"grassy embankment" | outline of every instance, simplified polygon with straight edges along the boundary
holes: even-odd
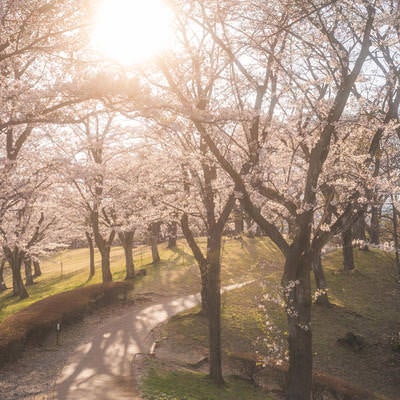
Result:
[[[10,288],[0,294],[0,322],[9,316],[40,300],[55,294],[101,282],[100,258],[97,252],[95,256],[96,274],[92,279],[88,281],[89,263],[89,254],[88,249],[65,250],[64,252],[41,259],[42,276],[35,279],[35,285],[28,287],[30,297],[21,301],[17,298],[12,296]],[[179,292],[195,292],[199,290],[199,278],[198,271],[187,245],[183,241],[179,241],[176,250],[168,250],[165,243],[159,246],[161,263],[156,266],[151,266],[151,255],[149,247],[143,246],[134,249],[134,259],[136,271],[143,268],[147,270],[147,276],[136,284],[136,291],[150,291],[168,293]],[[238,279],[252,279],[252,275],[248,269],[261,255],[263,249],[278,254],[274,247],[269,244],[260,242],[258,249],[253,251],[242,251],[239,241],[226,239],[224,243],[223,253],[226,258],[229,252],[229,262],[224,269],[222,279],[224,285],[234,282]],[[125,276],[123,248],[114,246],[111,251],[111,268],[114,281],[123,280]],[[5,281],[8,287],[12,286],[11,278],[8,274]]]
[[[92,279],[88,280],[89,267],[89,253],[88,249],[77,249],[75,250],[66,250],[56,254],[43,258],[41,262],[42,276],[35,279],[35,284],[27,288],[29,293],[30,297],[22,301],[11,295],[11,290],[0,293],[0,322],[8,316],[13,314],[25,308],[29,305],[47,297],[70,290],[102,282],[101,277],[100,257],[97,251],[95,255],[96,274]],[[124,261],[124,255],[122,247],[114,247],[111,251],[111,268],[114,281],[123,280],[125,276]],[[150,266],[151,261],[151,254],[148,247],[142,246],[134,250],[134,258],[136,270]],[[178,260],[182,260],[182,256],[178,253],[166,250],[162,245],[161,250],[162,261],[160,265],[161,268],[173,264]],[[8,274],[6,281],[8,287],[12,286],[11,278]]]
[[[324,260],[333,308],[324,309],[314,306],[313,313],[315,368],[395,399],[399,385],[399,354],[392,351],[392,338],[400,329],[400,323],[398,314],[399,294],[392,257],[375,249],[368,252],[355,251],[357,270],[349,274],[341,273],[341,252],[330,253]],[[234,352],[253,353],[257,351],[272,358],[281,357],[285,350],[285,336],[286,322],[283,310],[278,303],[282,260],[279,251],[266,240],[258,239],[245,239],[243,243],[232,239],[224,242],[222,281],[223,285],[255,279],[255,283],[223,295],[223,334],[224,350],[226,354]],[[100,276],[98,255],[96,259],[97,268],[96,275],[91,281],[87,281],[88,267],[88,252],[85,248],[61,253],[43,260],[42,265],[43,274],[29,290],[30,298],[20,302],[10,296],[10,290],[0,294],[0,321],[10,315],[38,300],[57,293],[99,282]],[[199,280],[197,268],[183,243],[178,243],[178,250],[172,251],[161,246],[161,265],[152,267],[150,253],[136,250],[135,264],[137,269],[145,267],[148,274],[136,283],[134,293],[150,292],[169,294],[193,293],[199,290]],[[185,398],[189,400],[221,398],[232,398],[229,393],[236,393],[238,399],[242,398],[257,399],[259,395],[252,387],[240,381],[233,380],[223,389],[213,389],[202,373],[163,370],[162,366],[155,364],[143,386],[148,398]],[[198,315],[196,309],[174,318],[162,329],[161,336],[168,339],[161,343],[161,348],[171,349],[178,355],[194,349],[199,353],[206,354],[207,332],[205,320]],[[337,340],[350,331],[365,337],[366,347],[357,352],[337,344]],[[112,250],[112,269],[114,281],[124,279],[123,250],[117,247]],[[184,378],[190,385],[177,385]],[[265,306],[264,310],[258,307],[261,301]]]
[[[35,285],[29,288],[30,297],[22,302],[11,296],[11,289],[0,295],[0,319],[4,320],[7,316],[29,313],[27,307],[34,303],[36,313],[36,305],[39,300],[73,289],[85,289],[100,281],[99,258],[96,254],[96,261],[97,269],[95,277],[88,281],[88,249],[78,249],[64,252],[42,260],[42,267],[43,275],[37,279]],[[199,277],[198,270],[185,244],[179,241],[177,249],[173,251],[166,249],[164,244],[160,246],[161,263],[156,266],[150,264],[152,258],[148,250],[135,249],[135,269],[145,268],[148,274],[136,282],[135,289],[131,294],[132,297],[141,293],[182,294],[199,292]],[[225,262],[222,279],[224,285],[239,281],[253,279],[254,275],[249,267],[257,262],[259,255],[266,251],[272,254],[277,251],[269,243],[261,241],[249,241],[244,250],[237,240],[225,240],[223,251]],[[218,398],[232,398],[232,393],[242,393],[245,398],[256,399],[261,397],[265,399],[265,394],[260,395],[250,384],[233,379],[231,388],[217,389],[204,380],[195,375],[191,378],[198,383],[190,386],[200,393],[206,392],[209,399]],[[122,248],[115,247],[112,251],[111,259],[113,276],[114,281],[124,279],[124,260]],[[78,296],[73,294],[70,302],[63,296],[61,300],[63,305],[73,304]],[[57,295],[50,306],[60,304]],[[11,286],[8,278],[7,285]],[[84,294],[92,292],[86,290]]]
[[[399,344],[394,341],[400,329],[400,319],[399,315],[400,295],[392,255],[373,249],[367,252],[355,250],[356,271],[343,274],[341,252],[337,251],[327,255],[323,261],[325,267],[332,307],[328,309],[313,305],[313,330],[314,370],[322,374],[327,382],[335,387],[343,384],[334,377],[344,380],[357,387],[366,389],[370,392],[393,399],[398,399],[400,363],[399,348]],[[224,257],[224,270],[240,262],[242,269],[245,264],[248,276],[255,278],[255,283],[223,295],[222,333],[225,361],[233,354],[259,354],[275,361],[283,357],[286,351],[286,318],[279,299],[282,260],[278,253],[264,242],[246,239],[244,248],[239,251],[237,243],[231,242],[234,252],[231,258]],[[207,329],[206,320],[198,314],[198,308],[172,318],[160,331],[159,355],[161,359],[172,358],[177,368],[174,372],[170,371],[172,367],[161,362],[151,364],[143,388],[149,399],[162,395],[166,399],[178,399],[197,400],[210,397],[195,394],[191,388],[194,383],[182,389],[178,383],[189,373],[184,369],[207,355]],[[349,331],[363,338],[365,343],[360,350],[338,343],[338,339],[345,337]],[[204,376],[197,372],[192,375],[192,380],[201,381]],[[234,399],[247,398],[239,395]],[[259,307],[262,302],[264,309]]]

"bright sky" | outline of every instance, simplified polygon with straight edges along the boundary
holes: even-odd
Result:
[[[163,0],[102,0],[102,2],[95,20],[95,24],[92,36],[92,44],[94,48],[105,56],[125,65],[140,63],[168,48],[172,40],[172,31],[171,27],[172,17],[172,12],[168,9]]]

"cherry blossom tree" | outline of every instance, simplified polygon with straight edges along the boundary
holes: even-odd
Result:
[[[178,42],[175,51],[140,70],[127,72],[107,62],[94,69],[92,55],[84,52],[86,28],[79,25],[82,13],[91,12],[86,3],[78,0],[18,2],[3,0],[0,14],[1,34],[0,45],[0,145],[0,244],[13,273],[14,291],[22,298],[28,296],[20,271],[25,261],[27,281],[31,282],[31,262],[59,227],[56,208],[57,189],[80,198],[70,201],[85,232],[91,251],[90,277],[94,274],[94,240],[102,256],[102,282],[111,281],[110,248],[117,234],[124,248],[128,280],[134,276],[132,245],[136,230],[148,226],[153,240],[158,235],[162,221],[180,219],[181,228],[199,266],[202,286],[202,306],[208,317],[210,345],[210,377],[218,384],[222,383],[220,317],[221,238],[229,216],[238,204],[277,246],[285,257],[282,280],[288,325],[289,365],[287,400],[310,400],[312,383],[311,272],[315,273],[318,301],[328,303],[327,286],[321,263],[321,250],[334,235],[343,234],[345,269],[352,269],[351,253],[352,226],[370,211],[370,241],[378,242],[379,210],[392,193],[397,181],[391,172],[397,158],[400,95],[398,3],[383,1],[270,1],[173,1]],[[59,123],[58,129],[73,133],[72,145],[61,143],[66,163],[60,170],[65,180],[55,185],[48,156],[33,160],[33,134],[46,124]],[[136,117],[141,114],[145,138],[131,138],[135,125],[124,125],[123,117]],[[195,227],[208,236],[205,252],[196,239]],[[39,146],[46,146],[51,139],[42,136]],[[148,145],[147,154],[136,148]],[[155,240],[153,259],[157,259]]]
[[[20,159],[9,175],[14,178],[13,187],[19,187],[18,198],[2,217],[0,221],[0,229],[2,249],[12,271],[15,294],[22,298],[29,297],[22,279],[21,274],[21,267],[25,261],[27,284],[33,284],[30,268],[30,262],[49,238],[48,234],[52,233],[56,223],[57,211],[49,193],[51,182],[51,166],[44,166],[33,168],[31,154],[28,160]],[[18,185],[14,184],[18,180]]]
[[[0,216],[2,235],[2,246],[12,268],[14,277],[14,291],[22,297],[28,296],[20,278],[20,266],[23,259],[27,260],[27,271],[30,275],[28,258],[33,256],[35,246],[44,239],[44,234],[51,225],[46,216],[37,210],[43,183],[43,170],[30,171],[27,160],[19,160],[21,152],[39,124],[63,119],[65,109],[82,101],[82,94],[72,96],[64,90],[73,52],[82,47],[86,35],[82,29],[81,16],[89,10],[79,1],[70,0],[62,1],[29,1],[25,2],[2,0],[0,10],[1,37],[0,42],[0,95],[2,106],[0,113],[1,156],[0,167],[2,171],[2,179],[0,193]],[[35,218],[37,222],[35,230],[31,226]],[[12,233],[11,223],[16,224]],[[37,263],[35,272],[39,273]]]
[[[112,123],[114,116],[105,114],[103,115],[88,116],[85,121],[80,124],[75,125],[74,130],[76,136],[80,139],[76,142],[79,152],[75,154],[75,159],[69,158],[70,164],[66,173],[70,183],[74,188],[76,193],[79,197],[79,203],[83,208],[85,216],[84,220],[89,225],[95,241],[101,255],[102,279],[104,283],[112,280],[110,268],[110,249],[116,234],[114,223],[113,211],[106,208],[111,198],[109,177],[107,173],[106,165],[110,156],[107,152],[107,142],[112,134]],[[90,237],[90,232],[85,233]]]
[[[72,96],[70,91],[66,92],[66,80],[71,80],[71,66],[75,62],[70,55],[85,44],[85,36],[81,21],[83,8],[79,1],[68,0],[62,1],[28,1],[24,2],[3,0],[1,4],[0,20],[1,24],[0,56],[1,76],[1,101],[3,105],[0,115],[0,132],[7,137],[6,147],[8,160],[15,160],[20,149],[31,133],[35,124],[63,119],[66,108],[82,101],[82,96]]]
[[[97,107],[97,114],[90,112],[85,121],[70,128],[65,127],[66,131],[59,135],[58,144],[60,160],[64,160],[63,174],[67,185],[64,192],[68,203],[74,211],[75,217],[81,221],[80,225],[84,231],[89,243],[93,239],[100,252],[102,260],[102,274],[104,283],[111,279],[110,264],[110,249],[116,235],[125,251],[126,269],[126,279],[133,279],[135,274],[132,253],[135,232],[143,233],[149,224],[161,218],[153,201],[153,189],[149,184],[152,174],[156,174],[157,168],[147,151],[151,151],[137,135],[133,124],[115,113],[107,110],[99,103],[93,103],[91,107]],[[94,252],[93,246],[90,252]]]
[[[114,191],[113,208],[115,212],[115,224],[120,242],[124,249],[126,270],[126,279],[131,279],[135,277],[135,271],[133,259],[133,246],[135,235],[146,237],[150,228],[154,231],[152,236],[153,260],[156,263],[160,261],[157,246],[159,235],[159,228],[162,215],[162,206],[160,202],[164,193],[159,193],[154,187],[157,181],[156,175],[160,164],[157,157],[157,150],[152,151],[150,146],[145,146],[146,152],[142,148],[145,143],[137,141],[130,144],[128,139],[127,144],[128,148],[124,155],[120,153],[118,159],[115,159],[112,167],[114,179]],[[134,131],[130,138],[135,136]]]
[[[332,191],[338,185],[326,168],[332,165],[348,142],[346,135],[359,110],[354,92],[363,66],[369,54],[371,35],[376,10],[373,5],[295,2],[291,5],[271,3],[248,2],[245,6],[228,1],[209,4],[191,2],[190,19],[201,29],[206,29],[215,45],[226,55],[220,59],[229,60],[229,68],[224,68],[232,85],[230,96],[213,86],[214,92],[200,92],[210,105],[210,96],[221,104],[228,98],[231,102],[231,114],[222,108],[202,107],[203,102],[188,101],[184,91],[176,82],[188,82],[181,76],[173,80],[167,77],[177,99],[184,106],[180,109],[192,121],[210,153],[230,176],[235,187],[236,196],[250,215],[281,250],[285,257],[283,280],[288,322],[289,364],[288,399],[309,399],[311,395],[312,350],[311,343],[311,295],[310,274],[314,256],[333,234],[338,233],[354,220],[365,207],[363,187],[354,186],[346,192]],[[275,220],[283,214],[289,222],[290,235],[288,237]],[[200,66],[212,76],[210,64]],[[196,70],[192,73],[207,82],[206,77]],[[245,22],[237,18],[246,14]],[[343,181],[339,181],[342,188],[346,187]],[[340,200],[331,198],[340,195]]]
[[[144,111],[155,120],[164,130],[160,136],[168,154],[175,159],[175,171],[170,182],[176,181],[174,193],[180,195],[182,199],[176,211],[181,214],[181,229],[200,269],[202,310],[208,318],[209,334],[210,376],[217,385],[223,382],[221,362],[222,355],[221,338],[221,285],[220,281],[221,265],[221,245],[224,228],[235,202],[232,184],[226,180],[227,174],[217,166],[200,131],[203,128],[192,115],[188,115],[188,111],[197,109],[200,114],[217,107],[217,101],[212,101],[213,90],[222,90],[216,83],[222,71],[228,63],[220,56],[221,52],[210,39],[209,33],[205,30],[191,30],[186,16],[177,15],[177,26],[183,51],[168,59],[159,60],[157,68],[149,71],[146,77],[151,85],[153,91],[162,93],[162,97],[159,101],[151,102],[148,109]],[[206,236],[206,251],[202,250],[195,237],[194,231],[198,227]]]

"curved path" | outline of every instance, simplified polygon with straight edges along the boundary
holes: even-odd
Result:
[[[139,309],[134,306],[131,310],[112,318],[103,325],[99,331],[94,333],[90,341],[83,345],[78,346],[68,359],[56,383],[55,395],[58,400],[102,400],[139,399],[134,386],[134,379],[131,369],[133,359],[136,353],[148,353],[151,346],[149,335],[152,329],[172,316],[187,309],[192,308],[200,302],[200,294],[195,294],[172,299],[165,299],[161,302]],[[247,282],[224,287],[223,291],[231,290],[243,286],[251,282]]]
[[[138,310],[134,308],[129,311],[110,319],[105,325],[101,327],[101,331],[95,332],[90,342],[79,346],[68,359],[56,383],[55,394],[58,400],[70,400],[113,399],[113,400],[138,398],[134,388],[131,370],[132,360],[136,353],[148,353],[151,345],[149,335],[152,329],[172,316],[180,312],[193,307],[198,304],[200,299],[199,295],[191,295],[173,299],[166,299],[158,304],[154,304]]]

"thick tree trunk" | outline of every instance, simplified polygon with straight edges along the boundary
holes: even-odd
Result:
[[[393,238],[395,250],[395,258],[396,268],[398,275],[399,279],[400,277],[400,266],[399,249],[398,228],[398,217],[394,202],[394,197],[395,196],[391,195],[392,206],[392,210],[393,216],[392,214],[393,230]]]
[[[29,297],[29,295],[24,284],[21,273],[21,269],[23,261],[25,257],[25,253],[16,247],[12,250],[9,248],[4,248],[5,254],[12,271],[13,281],[13,293],[18,296],[22,299]]]
[[[233,210],[233,214],[235,229],[235,234],[238,235],[243,233],[244,229],[244,219],[243,212],[242,208],[240,204],[236,204]]]
[[[124,231],[118,233],[118,235],[124,250],[125,259],[126,273],[126,280],[135,278],[135,273],[133,255],[133,245],[134,231]]]
[[[40,263],[41,262],[37,259],[36,259],[34,260],[33,261],[33,265],[34,271],[33,278],[41,276],[42,274]]]
[[[354,269],[355,268],[354,261],[353,248],[352,239],[353,237],[351,227],[348,228],[348,229],[342,232],[342,238],[343,260],[343,268],[345,271],[349,271]]]
[[[380,215],[380,208],[376,206],[372,206],[371,211],[371,216],[370,233],[370,243],[378,245],[380,242],[380,229],[379,225]]]
[[[89,264],[89,279],[91,279],[95,274],[95,262],[94,258],[95,252],[94,243],[92,235],[87,231],[85,232],[89,248],[89,257],[90,255]]]
[[[13,288],[13,296],[18,296],[18,285],[16,275],[14,272],[12,265],[10,263],[11,273],[12,271]]]
[[[150,237],[152,256],[152,263],[154,264],[158,264],[161,260],[159,255],[158,246],[159,237],[160,229],[160,222],[150,223],[150,229],[149,227],[150,233]]]
[[[110,246],[105,245],[104,247],[100,248],[99,249],[101,256],[102,277],[102,282],[104,283],[113,281],[112,280],[112,276],[110,268]]]
[[[208,283],[208,269],[207,265],[202,265],[204,266],[200,266],[201,284],[201,313],[204,315],[208,315],[209,308]]]
[[[208,308],[207,312],[209,333],[209,372],[210,378],[215,384],[219,385],[223,383],[222,366],[221,331],[221,284],[220,280],[221,268],[221,242],[223,230],[229,216],[233,208],[235,199],[233,195],[230,195],[217,221],[216,220],[215,194],[212,182],[216,177],[216,170],[214,166],[207,163],[204,158],[201,164],[204,175],[204,193],[203,202],[206,211],[207,231],[207,254],[205,259],[200,249],[197,245],[188,226],[188,219],[187,215],[183,215],[181,221],[185,236],[199,264],[202,276],[202,286],[205,282],[203,274],[205,274],[207,290],[203,295],[202,303],[204,299]],[[200,145],[200,149],[206,156],[207,148],[205,143],[202,138]]]
[[[366,230],[365,217],[363,213],[355,222],[352,229],[354,239],[366,241]]]
[[[25,270],[25,278],[26,278],[25,282],[26,286],[31,286],[34,284],[32,270],[32,262],[31,258],[25,258],[24,262]]]
[[[322,264],[321,257],[321,249],[313,251],[313,260],[312,265],[316,286],[315,303],[322,306],[331,306],[329,299],[328,294],[327,284]]]
[[[7,288],[4,279],[4,271],[6,262],[6,258],[4,256],[0,261],[0,292],[6,290]]]
[[[220,273],[221,267],[220,263],[221,249],[221,236],[216,233],[212,233],[209,238],[207,244],[208,283],[207,281],[208,293],[208,307],[209,335],[209,371],[211,380],[215,383],[219,385],[224,382],[222,374],[222,359],[221,336],[221,294]]]
[[[168,246],[166,246],[170,249],[175,249],[177,246],[177,222],[175,221],[173,221],[168,224]]]
[[[207,261],[198,245],[197,244],[191,231],[189,227],[188,216],[184,213],[181,218],[181,225],[182,231],[187,242],[195,258],[199,268],[201,280],[201,313],[204,315],[208,315],[208,288],[207,290],[208,282],[208,270]]]
[[[94,239],[98,249],[101,255],[102,279],[103,283],[112,281],[112,276],[110,268],[110,252],[112,244],[116,234],[115,230],[111,230],[109,235],[106,240],[100,230],[99,223],[99,215],[97,209],[92,212],[91,219],[91,223],[93,231]]]
[[[311,295],[310,274],[312,261],[312,257],[309,250],[306,249],[304,243],[294,243],[290,248],[287,255],[285,265],[285,272],[283,280],[287,311],[288,327],[289,362],[287,400],[310,400],[312,388],[312,342],[311,319]]]
[[[29,295],[23,282],[21,274],[21,267],[22,261],[17,262],[20,265],[15,265],[12,269],[15,276],[16,294],[21,298],[19,299],[24,299],[29,297]]]
[[[99,228],[99,224],[98,213],[94,211],[92,218],[92,224],[95,242],[99,251],[101,255],[102,281],[104,283],[112,281],[112,276],[110,268],[110,254],[111,246],[113,242],[115,235],[115,231],[111,229],[108,239],[104,239],[101,233]]]

